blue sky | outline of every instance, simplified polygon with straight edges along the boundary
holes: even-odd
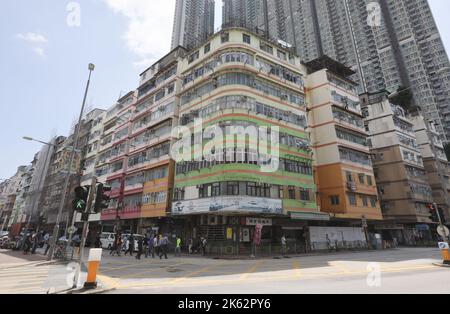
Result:
[[[0,12],[0,37],[2,44],[0,51],[1,94],[0,109],[0,179],[8,178],[15,173],[18,166],[29,163],[40,148],[39,143],[27,142],[20,138],[25,135],[47,141],[54,135],[67,135],[73,122],[77,118],[88,73],[87,66],[90,61],[97,64],[87,102],[90,108],[108,108],[123,94],[137,86],[138,75],[150,64],[169,51],[175,0],[81,0],[75,1],[57,0],[2,0],[2,8]],[[450,21],[447,16],[450,6],[449,0],[429,0],[448,52],[450,49]],[[219,13],[216,20],[220,20]]]

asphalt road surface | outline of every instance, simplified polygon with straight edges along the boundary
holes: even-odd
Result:
[[[450,268],[437,267],[432,263],[442,261],[439,249],[421,248],[402,248],[397,250],[328,254],[283,258],[272,258],[252,260],[221,260],[191,256],[185,256],[176,258],[171,255],[168,260],[152,259],[143,257],[140,261],[128,256],[110,257],[108,252],[104,252],[98,281],[105,293],[146,294],[232,294],[326,293],[350,294],[355,293],[371,294],[386,293],[450,293]],[[24,256],[20,252],[0,251],[0,293],[24,294],[29,293],[45,293],[67,289],[72,269],[66,265],[47,265],[42,256]]]

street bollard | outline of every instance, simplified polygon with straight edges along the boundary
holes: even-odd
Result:
[[[439,248],[440,248],[443,260],[443,264],[450,265],[450,253],[449,244],[446,242],[440,242],[439,244]]]
[[[91,249],[89,253],[88,266],[88,274],[87,279],[84,285],[85,290],[86,289],[95,289],[97,288],[97,284],[96,279],[102,256],[102,249]]]

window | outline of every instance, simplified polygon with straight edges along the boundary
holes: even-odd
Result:
[[[227,32],[223,32],[221,35],[221,43],[224,43],[229,42],[229,33]]]
[[[174,200],[176,201],[180,201],[185,199],[185,189],[183,188],[176,188],[174,192]]]
[[[351,172],[346,172],[346,177],[348,182],[353,182],[353,176]]]
[[[363,196],[361,197],[362,201],[364,207],[368,207],[369,206],[368,202],[368,198],[365,196]]]
[[[367,184],[370,186],[374,185],[373,184],[372,177],[371,176],[367,176]]]
[[[213,185],[212,183],[211,191],[211,195],[212,197],[219,196],[221,195],[220,190],[220,183],[214,183]]]
[[[239,195],[239,182],[227,182],[227,195]]]
[[[261,187],[256,183],[252,182],[248,182],[247,185],[247,195],[250,196],[255,196],[257,197],[261,195]]]
[[[333,195],[335,196],[330,196],[330,202],[332,206],[334,206],[339,205],[340,201],[340,200],[339,196],[337,196]]]
[[[308,189],[301,188],[300,191],[300,199],[304,201],[310,201],[310,194]]]
[[[287,59],[286,53],[282,51],[278,50],[277,51],[277,55],[279,59],[286,61]]]
[[[172,94],[173,93],[175,89],[175,85],[174,84],[170,84],[172,85],[169,85],[168,90],[168,94]]]
[[[359,181],[360,184],[364,184],[365,182],[364,178],[365,180],[365,175],[364,174],[360,174],[358,175]]]
[[[296,199],[295,194],[295,187],[290,186],[288,190],[288,195],[289,199],[294,200]]]
[[[209,51],[210,53],[211,45],[209,42],[208,44],[204,46],[204,54],[207,54]]]
[[[273,54],[273,47],[263,42],[260,43],[260,48],[261,50],[270,54]]]
[[[243,34],[243,42],[249,44],[251,44],[251,37],[249,35],[245,34]]]
[[[371,197],[370,200],[372,208],[375,208],[377,203],[377,199],[373,197]]]
[[[350,205],[355,206],[357,205],[356,195],[352,193],[349,193],[348,196],[349,201]]]
[[[189,64],[193,62],[199,58],[199,51],[197,51],[195,52],[188,57],[188,62]]]

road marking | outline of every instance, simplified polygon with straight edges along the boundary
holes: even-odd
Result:
[[[212,278],[208,280],[200,279],[181,278],[177,280],[158,282],[151,282],[135,283],[137,284],[130,283],[116,287],[119,289],[152,287],[167,287],[173,285],[173,283],[182,284],[185,286],[212,285],[211,286],[227,284],[228,283],[235,283],[236,279],[235,277],[227,279],[216,279]],[[365,276],[369,273],[366,271],[354,271],[356,272],[343,273],[323,273],[309,274],[303,273],[302,277],[306,279],[321,278],[348,277],[361,275]],[[261,278],[255,277],[246,279],[246,283],[272,282],[275,280],[285,280],[287,281],[296,280],[298,279],[290,275],[282,275],[278,276],[274,275],[269,275],[271,276]],[[423,265],[419,267],[401,268],[392,268],[383,270],[382,273],[392,273],[428,269],[436,269],[436,266],[429,266]],[[196,273],[207,271],[206,268],[192,273],[192,277]]]
[[[248,271],[240,276],[239,280],[241,280],[241,281],[246,279],[252,274],[256,272],[257,270],[264,262],[263,260],[256,262],[253,266],[248,269]]]
[[[300,262],[298,261],[294,261],[293,263],[293,267],[295,274],[296,277],[299,278],[302,276],[302,273],[300,269],[301,268],[300,266]]]
[[[159,266],[158,268],[148,269],[147,270],[136,273],[130,274],[124,276],[120,276],[120,279],[124,279],[135,278],[142,275],[147,274],[148,274],[163,270]],[[179,264],[174,264],[164,268],[165,269],[180,266],[185,264],[187,263],[177,263]]]
[[[336,261],[334,262],[330,262],[329,264],[333,267],[337,268],[340,271],[345,274],[347,274],[351,273],[351,270],[345,266],[342,262],[338,262]]]

